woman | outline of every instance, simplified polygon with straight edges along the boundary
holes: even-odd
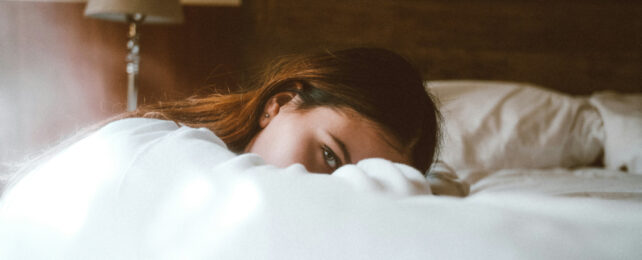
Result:
[[[217,94],[203,98],[197,98],[145,107],[127,115],[127,117],[152,117],[172,120],[180,124],[195,127],[204,127],[212,131],[226,143],[230,150],[236,153],[248,152],[258,154],[268,163],[279,166],[301,163],[311,172],[330,173],[342,165],[353,163],[365,158],[378,157],[410,165],[423,172],[429,168],[433,160],[438,141],[438,111],[424,89],[421,75],[406,60],[392,52],[383,49],[365,48],[355,48],[336,52],[282,59],[271,66],[262,76],[256,87],[239,93],[223,95]],[[278,153],[273,151],[275,147],[279,148]]]
[[[228,242],[244,247],[257,237],[267,239],[262,245],[274,244],[273,238],[295,239],[301,246],[303,236],[312,240],[304,243],[316,248],[316,236],[303,235],[325,223],[329,228],[342,221],[347,226],[359,226],[371,207],[397,207],[367,194],[392,193],[392,197],[431,193],[431,188],[423,174],[432,164],[438,139],[437,109],[424,90],[420,75],[407,61],[388,50],[358,48],[279,60],[264,73],[254,88],[231,94],[194,98],[144,107],[125,115],[37,163],[0,198],[0,259],[94,259],[98,256],[108,259],[219,259],[244,258],[237,254],[254,254],[252,250],[235,251],[221,245]],[[344,245],[366,241],[328,233],[326,241]],[[299,223],[295,225],[277,225],[273,223]],[[300,174],[309,172],[334,174]]]
[[[186,145],[180,145],[192,153],[202,155],[204,161],[193,160],[196,164],[217,163],[239,154],[248,153],[259,155],[264,163],[280,167],[301,163],[309,173],[332,173],[343,165],[354,164],[366,158],[382,158],[392,162],[410,165],[425,175],[434,160],[439,138],[438,111],[430,97],[425,91],[420,73],[404,58],[388,50],[376,48],[354,48],[339,51],[287,57],[279,59],[268,67],[251,86],[236,93],[212,95],[146,106],[108,120],[108,124],[90,135],[80,135],[65,142],[28,165],[15,176],[13,184],[32,172],[66,172],[70,166],[80,161],[90,161],[96,164],[105,163],[107,156],[112,165],[128,165],[133,162],[123,154],[138,155],[147,143],[156,140],[138,139],[140,133],[159,132],[155,138],[176,131],[206,131],[210,136],[204,139],[222,149],[224,153],[204,151],[197,152]],[[85,149],[69,149],[88,139],[114,139],[128,144],[124,151],[114,152],[102,157],[92,155],[116,150],[92,143]]]

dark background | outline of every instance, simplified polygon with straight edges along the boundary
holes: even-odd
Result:
[[[642,1],[608,0],[539,0],[460,0],[450,1],[416,0],[385,1],[381,0],[245,0],[240,7],[184,6],[185,23],[178,25],[144,25],[141,29],[140,103],[183,98],[197,93],[205,94],[214,90],[234,90],[240,81],[258,70],[272,57],[293,53],[361,46],[384,47],[397,51],[412,60],[427,79],[482,79],[530,82],[571,94],[587,95],[600,89],[627,92],[642,92]],[[84,18],[84,3],[4,2],[0,3],[0,173],[6,165],[47,147],[92,123],[124,111],[126,100],[125,47],[127,28],[126,24]]]

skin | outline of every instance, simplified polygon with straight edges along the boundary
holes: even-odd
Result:
[[[284,92],[277,94],[267,102],[263,116],[268,113],[269,117],[261,117],[259,125],[263,128],[246,147],[245,152],[259,154],[267,163],[280,167],[285,167],[297,163],[304,165],[308,171],[318,173],[331,173],[339,167],[346,164],[352,164],[367,158],[382,158],[401,163],[409,164],[409,156],[399,152],[398,146],[389,135],[377,128],[375,124],[351,110],[325,107],[318,107],[310,109],[296,109],[296,94]]]

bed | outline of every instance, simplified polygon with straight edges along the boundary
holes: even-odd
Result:
[[[176,140],[192,145],[199,155],[211,153],[208,143],[221,142],[203,129],[188,129],[164,143],[166,149],[150,156],[151,163],[138,164],[152,174],[122,177],[102,175],[110,165],[94,166],[90,160],[84,163],[93,170],[43,176],[30,187],[4,194],[0,210],[0,259],[44,258],[67,259],[468,259],[642,259],[642,107],[642,95],[602,92],[587,96],[571,96],[524,83],[488,81],[457,80],[427,82],[426,87],[437,99],[443,114],[443,142],[437,162],[425,177],[409,167],[378,159],[371,159],[339,169],[332,175],[309,174],[299,164],[281,169],[266,165],[255,155],[231,155],[219,161],[199,161],[174,149]],[[114,143],[99,139],[85,145],[99,146]],[[35,189],[41,191],[36,197],[19,194]],[[145,186],[130,185],[137,182]]]
[[[440,159],[456,171],[458,176],[473,186],[472,193],[506,190],[523,191],[532,190],[538,193],[563,195],[576,189],[578,197],[585,186],[585,196],[598,196],[621,191],[621,196],[639,200],[639,195],[633,184],[642,170],[640,162],[642,145],[642,118],[642,94],[621,94],[606,91],[587,96],[571,96],[529,84],[509,82],[477,81],[438,81],[427,84],[427,88],[438,97],[444,118],[444,141]],[[632,186],[628,187],[622,186],[630,179]]]

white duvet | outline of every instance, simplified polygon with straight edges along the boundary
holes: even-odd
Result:
[[[494,193],[479,193],[464,199],[430,195],[430,186],[420,173],[410,167],[380,159],[365,160],[356,165],[344,166],[332,175],[308,174],[300,164],[282,169],[266,165],[255,154],[236,155],[228,151],[220,140],[208,130],[178,127],[172,122],[148,119],[128,119],[113,123],[70,147],[30,174],[3,195],[0,205],[0,259],[517,259],[642,259],[642,204],[628,201],[615,201],[587,198],[563,198],[514,192]]]

